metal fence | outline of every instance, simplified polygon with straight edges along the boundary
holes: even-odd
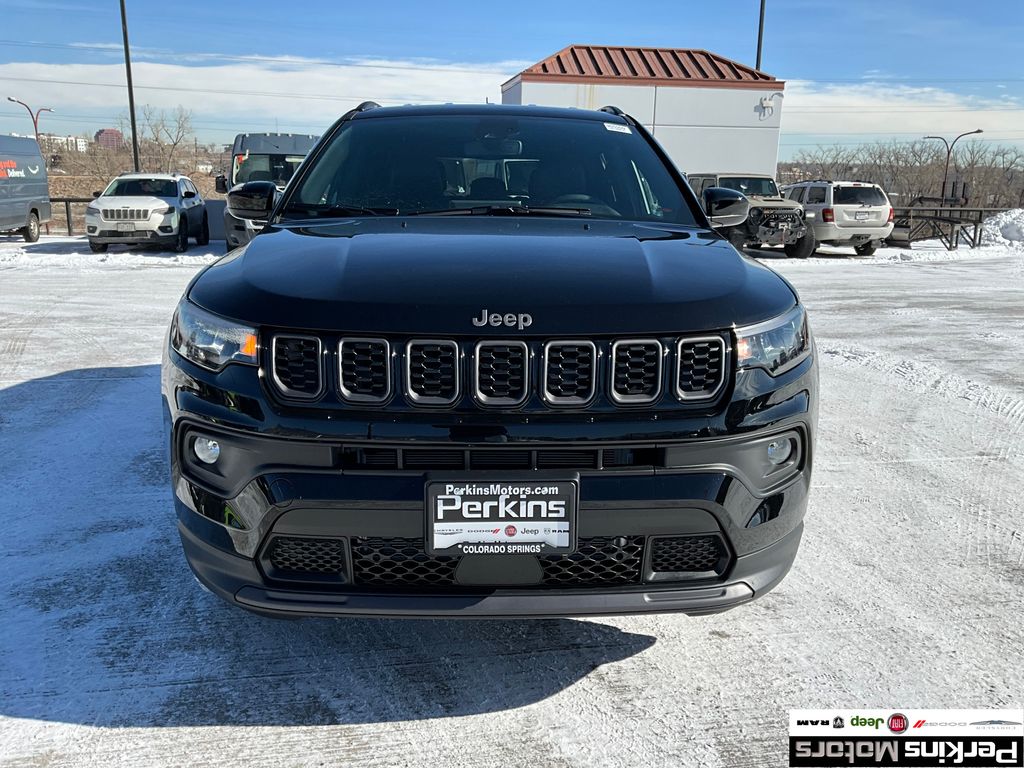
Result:
[[[59,234],[66,233],[67,235],[84,234],[85,230],[84,218],[87,205],[94,199],[90,197],[67,197],[63,198],[51,198],[51,220],[44,225],[45,234]]]
[[[972,248],[981,246],[982,226],[985,219],[1009,209],[1003,208],[966,208],[935,206],[894,207],[894,228],[888,240],[891,245],[910,248],[913,242],[931,239],[939,239],[949,251],[956,250],[962,241]]]
[[[95,199],[91,197],[59,197],[51,199],[51,220],[44,225],[43,231],[47,234],[85,235],[85,208]],[[211,240],[224,240],[224,200],[207,200],[205,202],[209,223]]]

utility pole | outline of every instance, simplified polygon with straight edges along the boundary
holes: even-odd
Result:
[[[763,34],[764,30],[764,23],[766,0],[761,0],[760,5],[760,11],[758,35],[756,59],[755,69],[761,70]]]
[[[140,164],[134,98],[128,32],[126,17],[125,0],[120,0],[120,5],[124,52],[126,68],[128,94],[134,167],[135,172],[140,172]]]
[[[950,160],[953,149],[957,141],[965,136],[984,133],[981,128],[958,135],[951,143],[941,136],[925,136],[924,139],[934,139],[942,141],[946,147],[946,159],[941,192],[942,202],[943,208],[947,197],[947,182]]]
[[[28,112],[32,121],[34,129],[34,133],[37,143],[39,139],[38,122],[40,113],[45,112],[54,112],[53,109],[46,107],[41,107],[33,113],[32,109],[25,103],[13,97],[7,97],[8,101],[22,105]]]

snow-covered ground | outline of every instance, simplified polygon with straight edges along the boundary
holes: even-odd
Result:
[[[91,255],[82,240],[48,238],[33,246],[0,239],[0,483],[5,493],[0,571],[0,766],[367,766],[622,765],[762,767],[785,765],[788,709],[1014,707],[1024,702],[1024,506],[1024,249],[1005,238],[982,249],[948,254],[928,245],[860,258],[839,251],[800,262],[755,252],[795,284],[811,311],[821,361],[822,405],[815,479],[803,545],[794,570],[777,590],[752,605],[706,619],[671,616],[517,622],[334,620],[278,622],[233,609],[195,586],[180,552],[166,478],[159,415],[158,360],[170,310],[193,273],[218,252]]]

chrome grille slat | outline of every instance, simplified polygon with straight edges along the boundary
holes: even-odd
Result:
[[[338,349],[339,391],[343,399],[349,402],[367,404],[378,404],[387,400],[391,393],[391,374],[390,343],[384,338],[346,337],[339,342]]]
[[[475,350],[473,371],[474,385],[474,396],[484,405],[516,406],[524,402],[529,394],[529,367],[530,361],[529,348],[524,341],[482,341],[477,343]]]
[[[595,343],[585,340],[550,341],[544,346],[543,399],[551,405],[582,405],[588,403],[593,397],[596,391],[596,381],[597,353]]]
[[[725,347],[724,340],[718,336],[680,338],[676,345],[676,363],[675,386],[676,396],[682,401],[708,400],[717,395],[725,381]]]
[[[288,398],[310,400],[318,398],[323,390],[321,342],[318,337],[281,334],[273,338],[271,352],[271,372],[274,383],[281,394]]]
[[[433,339],[415,339],[407,343],[405,366],[406,378],[405,383],[407,396],[414,404],[427,405],[450,405],[458,399],[460,391],[459,347],[454,341]]]
[[[610,394],[614,401],[621,404],[635,404],[652,402],[660,396],[662,385],[662,370],[663,346],[658,339],[625,339],[614,342],[612,346],[612,377]]]

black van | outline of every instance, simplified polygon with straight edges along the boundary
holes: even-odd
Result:
[[[39,238],[41,224],[49,221],[51,217],[51,207],[45,163],[36,140],[26,137],[0,136],[0,232],[20,232],[27,242],[36,242]]]

